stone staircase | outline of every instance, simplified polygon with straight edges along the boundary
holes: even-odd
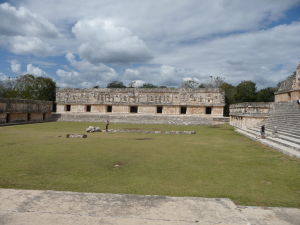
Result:
[[[275,103],[270,113],[270,117],[257,126],[252,128],[242,129],[237,129],[237,131],[251,138],[259,141],[263,143],[279,150],[287,154],[298,157],[300,158],[300,105],[295,101],[291,102],[285,102]],[[266,135],[265,139],[261,139],[260,134],[260,128],[264,123],[266,130]]]

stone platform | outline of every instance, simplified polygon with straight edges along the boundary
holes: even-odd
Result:
[[[103,224],[108,225],[138,225],[142,224],[149,225],[190,225],[194,224],[209,225],[287,225],[298,225],[300,220],[300,209],[288,208],[252,207],[239,206],[235,205],[230,199],[218,198],[174,197],[162,196],[133,195],[84,193],[49,191],[0,189],[0,225],[7,225],[81,225],[85,224],[94,225],[99,225]]]
[[[211,116],[204,116],[182,115],[154,115],[148,114],[150,115],[144,114],[110,114],[88,113],[73,113],[69,112],[67,113],[54,113],[52,116],[52,120],[59,121],[64,121],[97,122],[105,122],[108,120],[113,123],[123,123],[146,124],[164,124],[187,125],[214,125],[221,124],[229,122],[229,118],[225,117]]]

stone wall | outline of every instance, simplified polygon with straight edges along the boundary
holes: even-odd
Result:
[[[294,101],[300,99],[300,62],[299,64],[294,75],[288,77],[287,79],[280,83],[280,86],[278,90],[275,94],[275,102],[281,102]]]
[[[152,114],[175,114],[198,115],[219,116],[223,116],[223,108],[225,104],[224,97],[224,93],[219,90],[221,89],[213,88],[185,89],[179,88],[157,88],[153,89],[143,88],[124,88],[120,89],[112,88],[79,89],[59,88],[56,93],[57,111],[59,113],[80,113],[84,112],[103,113],[123,113]],[[136,110],[132,108],[136,106]],[[161,106],[161,113],[159,109]]]
[[[294,101],[300,99],[300,90],[292,90],[294,91],[284,92],[283,93],[277,92],[275,95],[275,102],[281,102]]]
[[[16,99],[8,99],[0,98],[0,124],[15,123],[19,123],[39,121],[43,121],[47,120],[51,118],[51,114],[53,102],[47,101],[26,100]]]
[[[262,122],[267,118],[270,116],[270,112],[272,109],[274,105],[274,103],[270,102],[244,102],[246,103],[242,103],[234,104],[230,105],[230,125],[235,126],[241,128],[249,128],[254,127]]]
[[[105,122],[108,120],[112,123],[122,123],[145,124],[163,124],[186,125],[214,125],[221,124],[229,122],[229,118],[223,117],[218,117],[198,116],[192,115],[188,116],[182,115],[174,115],[142,114],[114,114],[106,115],[108,114],[89,113],[91,114],[83,113],[56,113],[52,116],[58,121],[74,121],[97,122]]]

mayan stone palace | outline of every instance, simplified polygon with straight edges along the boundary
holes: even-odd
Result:
[[[205,115],[223,116],[224,98],[224,94],[218,89],[190,89],[172,88],[158,89],[136,88],[113,89],[105,88],[83,89],[66,89],[62,88],[57,90],[56,100],[57,102],[57,113],[68,112],[81,113],[85,112],[102,113],[124,113],[153,114],[170,114]]]
[[[217,88],[204,88],[194,89],[172,88],[111,88],[113,89],[105,88],[79,89],[73,88],[58,88],[56,92],[57,113],[61,114],[59,120],[100,120],[108,116],[112,121],[121,122],[125,120],[132,123],[136,118],[139,123],[168,123],[179,123],[184,121],[192,123],[191,119],[188,121],[189,118],[198,118],[196,123],[210,123],[213,118],[223,118],[223,109],[225,104],[224,97],[224,93]],[[177,122],[171,121],[175,119]]]

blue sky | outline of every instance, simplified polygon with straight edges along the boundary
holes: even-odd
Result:
[[[243,80],[254,80],[259,88],[274,86],[294,71],[300,60],[300,0],[255,0],[251,1],[225,0],[184,0],[111,0],[85,0],[13,0],[11,1],[0,1],[0,80],[28,73],[36,75],[52,77],[60,87],[92,87],[96,85],[105,87],[107,83],[116,80],[122,81],[126,84],[134,80],[138,85],[147,82],[159,85],[179,86],[183,80],[192,79],[199,82],[207,82],[210,75],[223,77],[225,81],[236,84]]]

